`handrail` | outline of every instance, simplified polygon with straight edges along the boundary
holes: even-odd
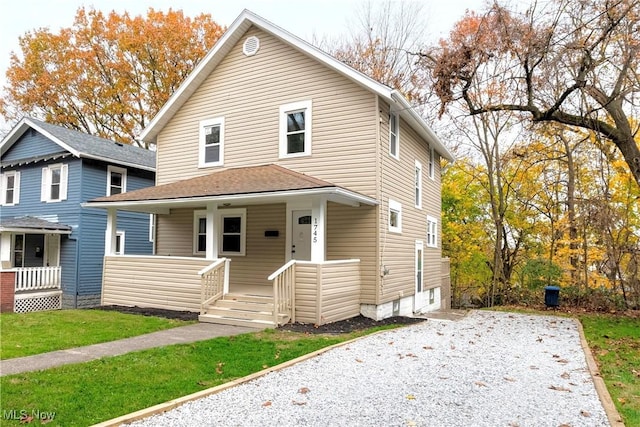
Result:
[[[61,267],[58,266],[48,267],[21,267],[12,269],[16,272],[14,288],[16,292],[25,291],[30,291],[50,289],[61,289]]]
[[[201,276],[201,314],[205,314],[208,306],[215,301],[221,298],[224,294],[228,292],[229,270],[230,259],[225,258],[221,258],[199,271],[199,275]]]
[[[276,277],[289,268],[298,261],[294,259],[292,259],[269,276],[268,279],[270,281],[274,280]]]
[[[290,260],[267,278],[273,282],[273,322],[276,327],[281,323],[279,319],[281,315],[285,315],[284,323],[290,321],[295,322],[295,270],[296,260]]]

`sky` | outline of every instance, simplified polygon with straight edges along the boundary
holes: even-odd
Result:
[[[222,25],[229,26],[244,9],[248,9],[286,30],[307,41],[348,34],[350,25],[353,26],[357,9],[363,5],[363,0],[181,0],[15,0],[4,0],[0,6],[0,88],[6,86],[5,74],[10,62],[10,55],[12,51],[19,53],[18,38],[31,30],[38,28],[47,28],[54,33],[63,28],[71,27],[78,8],[82,6],[88,9],[92,8],[107,13],[114,10],[118,13],[127,12],[131,15],[145,15],[149,8],[165,11],[169,9],[180,10],[187,16],[195,16],[201,13],[209,13],[216,22]],[[422,10],[425,15],[426,35],[433,41],[448,34],[454,23],[462,17],[466,10],[481,10],[485,0],[424,0],[415,2],[422,3]],[[8,126],[0,117],[0,135],[6,133]]]

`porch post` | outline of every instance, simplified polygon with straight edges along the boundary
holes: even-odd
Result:
[[[326,258],[325,233],[326,235],[326,199],[323,198],[313,199],[312,206],[311,244],[311,261],[316,262],[323,262]]]
[[[217,221],[217,215],[218,205],[214,203],[207,204],[206,219],[206,259],[218,259],[218,252]]]
[[[117,210],[114,208],[107,208],[107,219],[105,239],[105,256],[115,255],[116,247],[117,223]]]
[[[5,233],[0,233],[0,267],[5,268],[11,268],[11,254],[12,238],[12,234],[8,232],[3,232]]]

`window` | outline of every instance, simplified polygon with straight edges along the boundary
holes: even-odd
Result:
[[[220,255],[245,255],[246,225],[246,209],[226,209],[219,211],[220,219]]]
[[[127,173],[126,169],[113,166],[108,166],[107,171],[108,182],[107,183],[107,196],[109,196],[126,192]]]
[[[48,202],[58,202],[67,199],[67,194],[68,170],[68,165],[64,164],[56,164],[42,169],[41,201]]]
[[[194,211],[194,254],[205,254],[207,245],[206,238],[206,211]]]
[[[11,171],[0,175],[0,204],[6,206],[10,206],[15,205],[19,203],[20,187],[20,171]]]
[[[389,120],[389,129],[390,133],[389,138],[389,150],[391,156],[399,160],[399,119],[398,114],[392,113],[391,112]]]
[[[206,120],[200,122],[199,153],[199,167],[218,166],[223,165],[224,141],[224,117],[217,118]]]
[[[422,165],[417,159],[415,162],[415,208],[421,208],[422,192]]]
[[[429,177],[434,180],[435,174],[435,152],[433,148],[431,147],[429,151]]]
[[[389,231],[394,232],[400,233],[402,231],[401,222],[402,221],[401,204],[392,200],[389,200]]]
[[[306,156],[311,155],[311,139],[312,117],[312,101],[304,101],[280,106],[280,158]]]
[[[118,231],[117,230],[116,235],[115,255],[124,255],[125,251],[125,232],[123,231]]]
[[[437,220],[433,217],[427,215],[427,247],[437,248]]]
[[[149,242],[154,242],[155,240],[155,232],[156,218],[155,214],[149,214]]]
[[[224,209],[218,211],[218,229],[219,255],[245,255],[246,233],[246,209]],[[206,211],[194,211],[194,254],[205,254],[207,247],[206,232],[207,228]]]
[[[13,251],[13,268],[20,268],[24,267],[24,254],[25,234],[14,234]]]

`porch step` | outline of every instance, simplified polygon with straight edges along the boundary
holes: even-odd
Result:
[[[198,316],[200,322],[221,324],[236,326],[241,326],[264,329],[265,328],[274,328],[276,327],[272,321],[253,320],[247,319],[242,319],[227,317],[211,314],[202,314]]]
[[[273,299],[270,298],[268,301],[262,302],[226,299],[226,295],[224,300],[222,299],[215,302],[214,307],[219,308],[226,308],[242,310],[253,311],[265,311],[272,312],[273,308]]]
[[[206,310],[206,314],[216,315],[222,317],[234,318],[239,319],[244,319],[264,321],[272,321],[273,315],[271,311],[267,311],[245,310],[234,308],[224,307],[220,307],[215,304]]]
[[[224,300],[227,301],[247,302],[258,303],[273,303],[273,297],[269,296],[249,294],[231,293],[227,293],[229,294],[224,295]]]

